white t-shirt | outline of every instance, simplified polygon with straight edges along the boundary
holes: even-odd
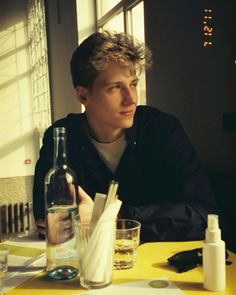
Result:
[[[115,141],[111,143],[100,143],[90,136],[89,136],[91,141],[97,150],[101,158],[109,169],[114,172],[115,172],[116,169],[119,163],[121,157],[124,151],[126,145],[125,136],[126,135],[123,135]]]

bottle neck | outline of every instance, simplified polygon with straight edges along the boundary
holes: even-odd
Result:
[[[221,232],[218,228],[218,230],[212,231],[206,230],[206,242],[209,243],[217,243],[221,241]]]
[[[59,133],[61,134],[57,134],[57,135],[54,139],[54,166],[62,167],[63,166],[67,166],[67,159],[66,142],[66,138],[65,134]]]

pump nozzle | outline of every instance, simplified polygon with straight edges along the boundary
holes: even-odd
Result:
[[[206,241],[209,242],[216,242],[220,240],[221,238],[221,230],[219,228],[219,219],[218,215],[214,214],[209,214],[208,217],[208,226],[206,230]]]
[[[219,228],[219,220],[218,215],[213,214],[209,214],[208,217],[208,229],[214,230],[215,229]]]

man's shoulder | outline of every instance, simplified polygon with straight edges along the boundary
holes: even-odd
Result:
[[[46,131],[44,135],[47,137],[47,136],[52,137],[53,128],[58,127],[65,127],[67,130],[67,135],[69,135],[76,131],[78,131],[81,127],[84,121],[85,116],[83,113],[79,114],[71,113],[66,116],[66,117],[56,120]]]
[[[67,116],[56,121],[52,124],[52,127],[70,127],[72,124],[72,126],[76,124],[76,125],[81,124],[84,120],[84,114],[82,113],[79,114],[71,113],[67,115]]]
[[[139,125],[139,123],[143,124],[147,123],[148,124],[162,124],[175,124],[180,121],[174,116],[168,113],[162,111],[154,107],[148,106],[144,106],[142,105],[137,107],[135,116],[135,120]]]

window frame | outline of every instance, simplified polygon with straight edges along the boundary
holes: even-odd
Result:
[[[143,1],[144,3],[144,0],[122,0],[117,4],[110,10],[105,14],[99,18],[99,6],[98,2],[101,0],[95,0],[96,21],[96,29],[97,31],[101,31],[102,28],[107,22],[120,13],[123,12],[124,16],[124,32],[127,33],[131,33],[129,30],[128,20],[131,9]]]
[[[102,32],[103,28],[110,20],[118,15],[123,12],[123,14],[124,20],[123,18],[124,26],[124,32],[133,35],[133,30],[132,23],[133,25],[132,16],[132,9],[136,6],[143,2],[143,6],[144,4],[144,0],[122,0],[116,4],[116,5],[103,15],[99,18],[100,12],[100,3],[99,5],[100,0],[95,0],[95,4],[96,26],[96,30]],[[147,104],[146,93],[146,75],[145,71],[143,71],[139,78],[140,78],[140,81],[138,87],[138,104],[145,105]],[[145,40],[145,35],[144,38]]]
[[[43,0],[29,0],[27,10],[28,25],[29,45],[30,60],[32,69],[31,68],[32,98],[33,104],[34,126],[38,130],[40,146],[44,132],[51,124],[52,120],[51,105],[51,99],[49,79],[48,53],[47,40],[46,28],[45,9],[45,5]]]

